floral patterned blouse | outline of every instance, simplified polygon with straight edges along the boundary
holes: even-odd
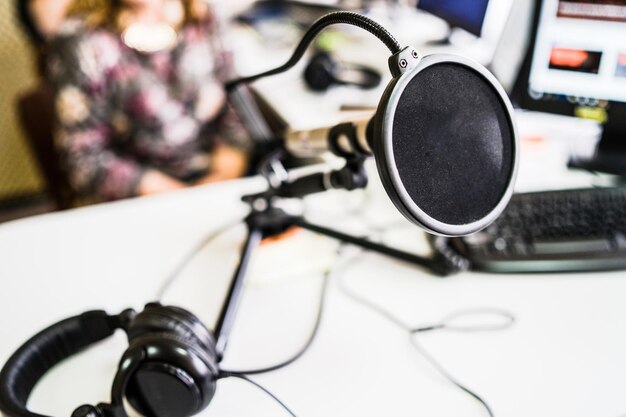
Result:
[[[249,147],[247,134],[236,115],[226,101],[223,85],[229,69],[227,56],[219,46],[213,25],[196,23],[180,29],[178,43],[173,49],[150,53],[141,53],[125,45],[118,34],[105,29],[86,30],[77,28],[66,30],[53,42],[49,65],[49,75],[55,90],[55,103],[59,129],[55,140],[62,156],[72,185],[82,195],[104,200],[110,200],[133,196],[144,171],[151,167],[183,181],[190,181],[210,172],[210,152],[218,142],[241,148]]]

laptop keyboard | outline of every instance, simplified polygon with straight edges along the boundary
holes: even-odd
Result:
[[[626,267],[626,187],[595,188],[515,194],[500,217],[486,229],[474,235],[454,240],[454,245],[480,269],[492,269],[494,261],[499,264],[497,270],[502,271],[507,269],[506,265],[508,261],[515,272],[534,271],[559,271],[616,269]],[[584,261],[593,261],[584,266]]]

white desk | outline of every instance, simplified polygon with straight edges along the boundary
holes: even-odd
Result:
[[[421,335],[419,340],[454,376],[486,398],[497,416],[516,417],[618,417],[626,415],[626,397],[623,393],[626,371],[626,272],[562,275],[505,276],[471,273],[441,279],[403,263],[368,253],[333,278],[327,297],[327,307],[317,340],[303,358],[285,369],[255,378],[286,402],[301,417],[324,416],[485,416],[484,410],[477,402],[448,383],[411,347],[406,334],[375,313],[350,300],[336,286],[340,278],[356,292],[392,310],[402,320],[416,325],[434,322],[453,311],[470,307],[502,307],[514,313],[518,322],[509,330],[487,333],[434,333]],[[129,306],[139,309],[154,297],[165,277],[190,248],[208,232],[246,212],[238,198],[242,193],[262,188],[262,182],[251,179],[47,215],[0,225],[0,315],[0,362],[4,362],[19,345],[38,330],[59,319],[98,307],[114,313]],[[261,249],[248,283],[223,366],[243,368],[272,364],[291,355],[306,339],[316,312],[320,271],[332,258],[335,243],[303,232],[291,240]],[[118,360],[126,345],[121,333],[53,369],[35,389],[29,405],[33,411],[67,417],[77,405],[108,400],[110,385]],[[244,230],[230,231],[194,259],[164,299],[191,309],[209,324],[215,316],[235,262]],[[202,416],[272,416],[285,415],[272,400],[243,381],[220,380],[216,396]],[[326,193],[309,201],[313,213],[339,223],[356,223],[351,217],[339,216],[344,206],[359,206],[360,194]],[[394,220],[374,186],[369,206],[384,214],[368,217],[381,223]],[[401,228],[388,235],[418,242],[421,234],[413,228]],[[269,269],[285,253],[291,261],[286,266]],[[536,165],[538,177],[544,165]]]

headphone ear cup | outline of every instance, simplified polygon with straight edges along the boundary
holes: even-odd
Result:
[[[205,349],[195,343],[190,343],[189,339],[170,333],[149,333],[134,339],[127,350],[142,349],[148,346],[159,346],[159,349],[170,348],[170,347],[183,349],[186,351],[185,356],[189,353],[193,354],[198,358],[202,360],[212,374],[217,375],[219,371],[217,356],[215,349]]]
[[[145,309],[134,318],[128,327],[127,332],[130,344],[135,339],[147,334],[158,333],[162,334],[167,333],[173,334],[180,338],[185,339],[188,343],[198,345],[215,355],[215,340],[213,335],[195,315],[179,307],[171,306],[163,306],[157,303],[151,303],[146,305]]]
[[[333,84],[337,82],[334,74],[337,63],[334,62],[329,54],[322,52],[317,52],[311,59],[304,71],[304,78],[307,85],[314,91],[325,91]]]
[[[136,338],[127,351],[129,359],[133,357],[133,352],[144,351],[144,358],[131,375],[129,375],[125,393],[125,397],[132,406],[143,415],[150,415],[168,417],[188,417],[201,411],[209,404],[216,390],[218,367],[217,357],[194,344],[190,344],[188,339],[169,333],[151,333]],[[120,363],[124,363],[126,355]]]
[[[168,417],[187,417],[197,413],[206,407],[214,395],[219,368],[214,338],[212,334],[195,315],[181,308],[152,303],[146,306],[144,310],[135,317],[128,327],[129,346],[120,362],[120,372],[128,371],[123,395],[141,414]]]

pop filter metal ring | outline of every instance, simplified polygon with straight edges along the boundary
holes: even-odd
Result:
[[[494,221],[502,212],[511,198],[518,169],[519,157],[519,141],[516,125],[513,119],[513,108],[506,93],[492,74],[482,66],[470,59],[460,56],[448,54],[436,54],[425,56],[407,64],[402,74],[392,79],[384,92],[376,112],[373,128],[376,132],[371,144],[376,158],[376,165],[384,187],[388,195],[396,207],[407,219],[428,231],[432,233],[447,236],[460,236],[474,233],[484,228]],[[505,110],[513,141],[511,148],[511,154],[512,162],[506,186],[497,205],[480,219],[464,224],[449,224],[438,220],[428,214],[415,203],[409,194],[401,178],[396,162],[393,149],[393,131],[394,119],[399,102],[408,84],[420,73],[431,66],[444,63],[460,65],[475,72],[486,81],[496,94]]]

